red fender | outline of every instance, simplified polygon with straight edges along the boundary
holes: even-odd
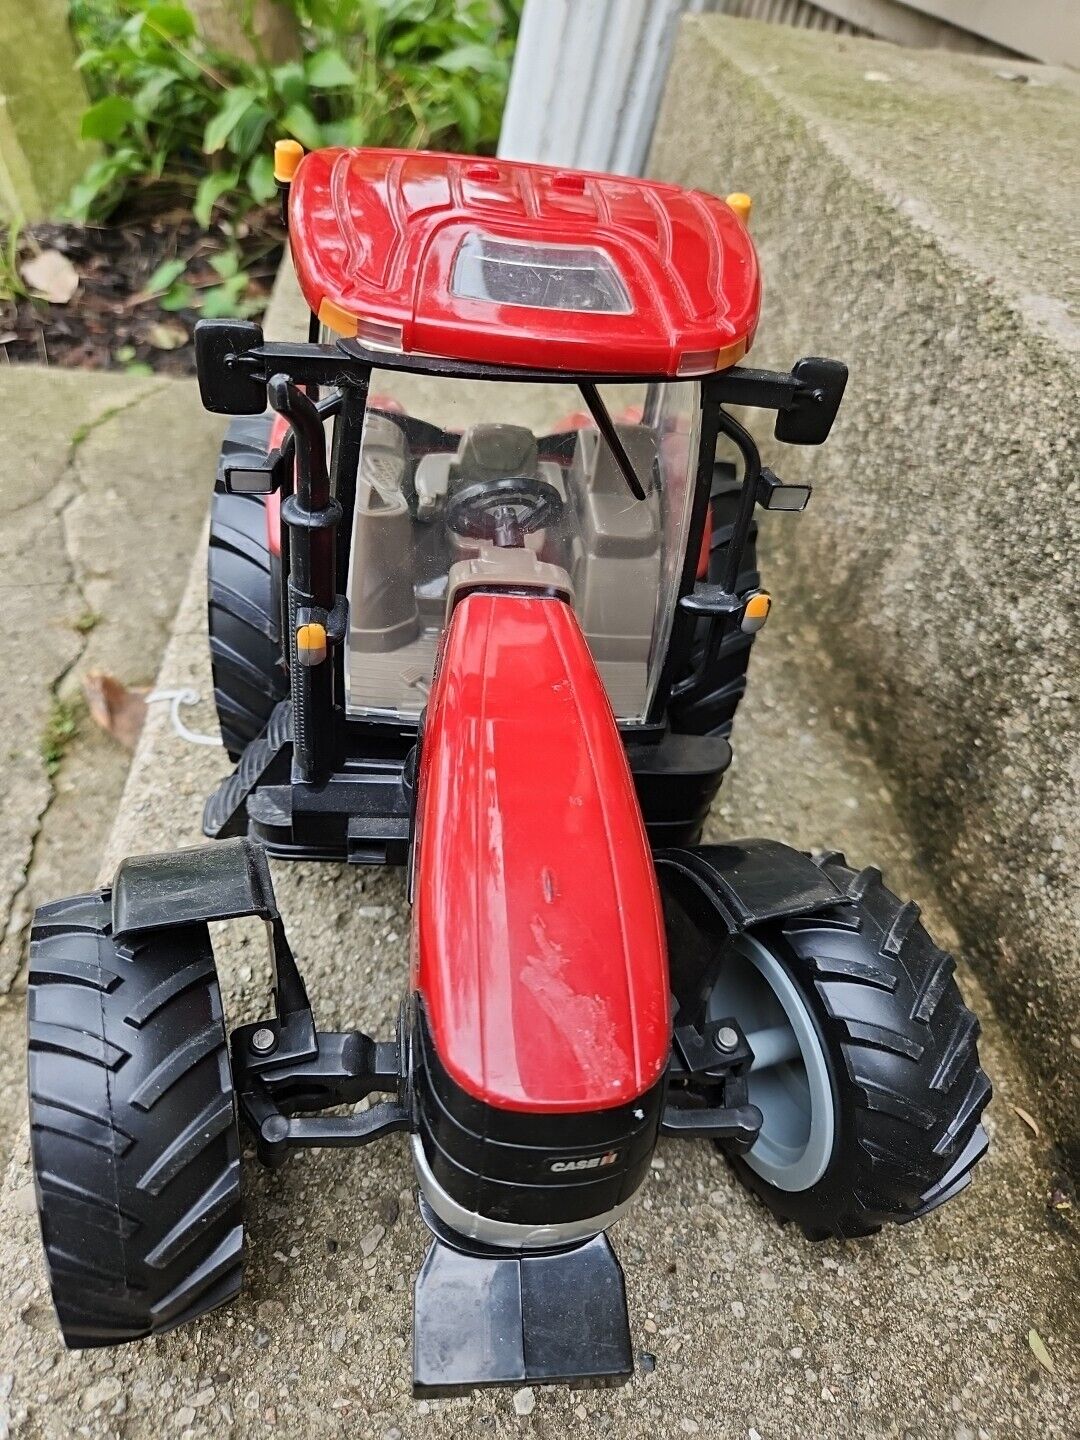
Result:
[[[653,864],[624,748],[601,681],[571,606],[556,598],[475,592],[458,603],[447,631],[425,723],[419,778],[413,943],[413,983],[423,1003],[434,1048],[452,1079],[471,1096],[497,1108],[538,1112],[589,1111],[624,1105],[648,1091],[664,1073],[670,1046],[669,987],[664,929]]]

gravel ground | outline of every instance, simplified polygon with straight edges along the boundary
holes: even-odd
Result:
[[[969,975],[963,988],[985,1019],[984,1062],[995,1082],[991,1154],[962,1198],[925,1222],[855,1246],[813,1245],[774,1224],[708,1147],[662,1142],[641,1201],[612,1235],[626,1272],[638,1374],[620,1391],[525,1390],[419,1404],[410,1398],[411,1285],[425,1248],[404,1143],[396,1137],[364,1151],[298,1156],[275,1175],[246,1166],[250,1248],[246,1290],[234,1305],[188,1330],[119,1351],[64,1353],[49,1306],[37,1236],[25,1130],[16,1143],[0,1202],[0,1292],[10,1320],[0,1342],[0,1435],[47,1437],[351,1436],[359,1440],[512,1435],[779,1437],[1073,1437],[1076,1433],[1078,1253],[1068,1214],[1049,1210],[1055,1156],[1010,1107],[1041,1117],[1040,1103]],[[715,834],[774,834],[805,846],[837,845],[859,864],[875,859],[897,890],[933,896],[878,773],[819,687],[813,643],[786,627],[782,605],[756,656],[751,698],[739,720],[736,764],[714,815]],[[400,873],[296,865],[275,869],[280,900],[322,1024],[388,1033],[406,975],[408,922]],[[110,864],[124,853],[195,842],[200,799],[223,770],[219,752],[185,746],[154,713],[135,761],[112,842]],[[224,934],[218,956],[230,1018],[235,1024],[263,1013],[268,981],[262,937],[244,925]],[[201,579],[195,575],[160,680],[209,691],[201,613]],[[1033,1328],[1047,1345],[1054,1371],[1039,1366],[1028,1343]],[[930,927],[949,944],[946,919],[928,902]],[[213,720],[206,704],[188,720],[206,730]]]

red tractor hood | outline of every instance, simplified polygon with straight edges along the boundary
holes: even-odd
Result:
[[[571,607],[559,599],[476,593],[459,602],[448,630],[422,739],[414,916],[414,977],[438,1057],[453,1080],[470,1095],[497,1108],[543,1112],[598,1110],[630,1103],[655,1085],[667,1065],[670,1042],[669,987],[663,923],[652,861],[623,745],[599,676]]]

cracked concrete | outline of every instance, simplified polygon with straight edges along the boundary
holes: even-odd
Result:
[[[0,947],[0,994],[17,985],[29,916],[39,899],[92,884],[131,756],[87,721],[79,700],[81,676],[89,669],[106,670],[128,684],[151,684],[178,603],[206,505],[221,425],[201,412],[194,386],[186,382],[11,367],[0,373],[0,397],[8,462],[0,475],[0,589],[4,603],[4,663],[0,670]],[[17,1081],[10,1065],[0,1067],[0,1105],[6,1117],[21,1107],[21,1002],[0,1003],[0,1043],[6,1056],[19,1056]],[[54,775],[42,755],[42,742],[60,705],[76,721]]]
[[[612,1235],[627,1276],[638,1376],[620,1392],[536,1391],[531,1414],[519,1414],[507,1391],[418,1405],[409,1396],[411,1283],[425,1249],[406,1148],[396,1137],[364,1151],[298,1155],[276,1174],[245,1164],[245,1201],[250,1244],[246,1288],[237,1303],[188,1330],[115,1352],[64,1353],[47,1303],[24,1132],[16,1145],[0,1204],[0,1301],[13,1319],[0,1341],[0,1374],[11,1373],[11,1433],[26,1440],[147,1435],[353,1437],[357,1440],[482,1436],[724,1437],[955,1440],[1013,1435],[1072,1440],[1078,1396],[1077,1246],[1069,1218],[1047,1208],[1056,1175],[1041,1103],[971,972],[961,971],[962,986],[984,1020],[983,1058],[997,1091],[988,1115],[992,1149],[965,1195],[930,1219],[859,1245],[812,1245],[767,1217],[708,1146],[663,1142],[642,1201]],[[946,944],[956,943],[883,778],[854,734],[854,716],[822,693],[814,637],[796,632],[782,603],[756,653],[750,695],[736,729],[736,763],[714,810],[713,835],[768,833],[806,847],[842,847],[857,864],[875,860],[898,891],[919,896],[931,927]],[[390,1033],[408,967],[408,914],[401,872],[295,864],[274,866],[279,899],[321,1024]],[[198,842],[201,800],[224,770],[221,754],[185,745],[155,711],[136,755],[102,873],[126,854]],[[266,1014],[269,978],[262,927],[221,927],[216,943],[230,1025]],[[191,686],[210,697],[200,567],[197,563],[161,672],[162,686]],[[1034,1327],[1057,1366],[1052,1376],[1038,1367],[1026,1338]],[[188,716],[194,729],[213,729],[213,707],[208,698]],[[1030,1110],[1044,1131],[1035,1137],[1012,1106]],[[786,581],[770,573],[782,602]],[[770,528],[802,522],[778,516]]]

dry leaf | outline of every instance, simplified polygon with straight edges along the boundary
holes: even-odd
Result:
[[[1040,1132],[1038,1124],[1032,1115],[1023,1108],[1014,1104],[1011,1107],[1014,1112],[1031,1130],[1035,1136],[1039,1136]]]
[[[91,717],[99,726],[128,750],[133,750],[143,727],[147,708],[145,696],[148,692],[145,687],[130,689],[113,676],[104,672],[92,671],[83,676],[82,686]]]
[[[1044,1343],[1036,1330],[1032,1327],[1028,1334],[1028,1340],[1029,1346],[1037,1362],[1049,1373],[1053,1374],[1055,1370],[1055,1364]]]
[[[181,347],[187,343],[189,338],[186,328],[177,322],[163,322],[156,322],[148,328],[147,335],[148,341],[154,348],[167,351],[174,350]]]
[[[79,275],[69,259],[57,250],[45,250],[23,264],[20,269],[23,280],[33,293],[55,304],[66,304],[71,300],[79,286]]]

